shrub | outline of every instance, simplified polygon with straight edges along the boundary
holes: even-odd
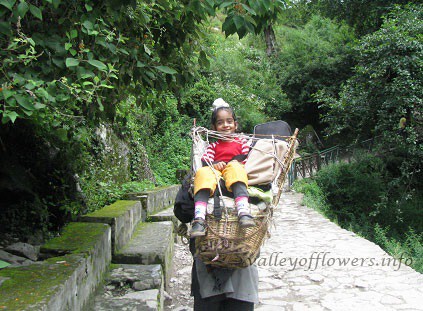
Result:
[[[385,192],[382,164],[381,160],[372,156],[367,156],[352,164],[340,163],[325,167],[316,175],[316,182],[325,194],[327,201],[331,207],[331,211],[341,221],[351,221],[355,215],[363,214],[368,215],[372,212],[375,204],[380,202],[380,198]]]

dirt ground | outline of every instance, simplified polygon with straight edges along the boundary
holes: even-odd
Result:
[[[189,246],[181,243],[180,237],[178,237],[178,243],[175,243],[174,248],[175,246],[173,265],[173,276],[170,280],[169,288],[167,292],[167,296],[165,300],[164,311],[180,311],[187,310],[185,311],[193,310],[193,297],[190,296],[191,276],[192,261],[193,261],[191,253],[189,251]]]

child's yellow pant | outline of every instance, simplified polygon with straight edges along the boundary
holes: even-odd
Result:
[[[225,182],[226,188],[231,192],[231,187],[234,183],[239,182],[243,182],[246,186],[248,183],[248,177],[243,165],[236,161],[232,161],[227,164],[225,168],[222,172],[215,170],[215,172],[209,167],[207,166],[200,168],[196,173],[194,181],[194,196],[199,190],[206,189],[210,189],[210,196],[213,194],[217,186],[217,182],[222,175]]]

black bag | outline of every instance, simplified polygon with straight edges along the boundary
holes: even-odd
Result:
[[[182,182],[181,187],[177,193],[174,205],[174,215],[183,223],[189,223],[194,217],[194,201],[191,189],[192,179],[192,171],[185,176]]]

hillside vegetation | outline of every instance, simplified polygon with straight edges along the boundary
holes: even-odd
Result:
[[[2,124],[0,128],[0,167],[1,233],[19,235],[23,240],[36,232],[47,237],[69,221],[121,198],[126,193],[177,183],[176,170],[190,167],[190,129],[195,118],[198,125],[209,126],[210,107],[214,99],[222,97],[236,109],[242,131],[251,132],[256,124],[277,119],[285,120],[293,127],[318,135],[320,142],[306,145],[303,136],[299,154],[338,144],[347,145],[377,136],[375,158],[362,158],[355,163],[329,167],[315,178],[312,188],[323,195],[325,212],[341,224],[374,239],[389,250],[395,245],[410,245],[409,252],[421,258],[422,233],[421,216],[423,150],[422,145],[422,5],[420,1],[332,1],[328,0],[272,1],[186,1],[166,0],[154,1],[110,0],[99,3],[88,0],[68,2],[57,0],[30,1],[0,0],[0,95]],[[399,127],[401,117],[407,121],[404,128]]]

